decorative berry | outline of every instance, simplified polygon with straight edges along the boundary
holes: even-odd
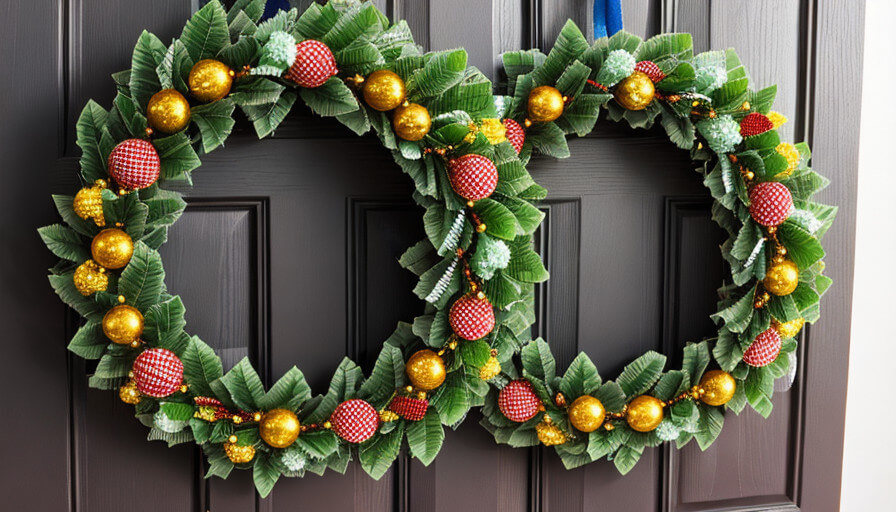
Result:
[[[773,122],[763,114],[757,112],[753,112],[744,117],[740,124],[740,131],[742,136],[747,137],[761,134],[774,128]]]
[[[256,451],[254,447],[250,445],[246,445],[244,446],[229,442],[224,444],[224,451],[229,460],[235,464],[246,463],[250,462],[254,458]]]
[[[73,209],[76,214],[83,219],[92,219],[96,225],[101,227],[105,226],[105,222],[103,208],[102,191],[106,186],[105,180],[97,180],[93,186],[80,189],[76,194],[73,201]]]
[[[92,260],[87,260],[74,271],[73,280],[76,288],[83,296],[88,296],[96,292],[107,290],[109,280],[108,276],[105,272],[105,269]]]
[[[495,317],[492,305],[486,298],[481,298],[471,294],[458,299],[451,307],[449,313],[449,322],[454,333],[466,340],[479,340],[491,332],[495,325]]]
[[[502,368],[500,362],[497,358],[495,354],[492,354],[489,358],[485,364],[480,368],[480,372],[479,376],[481,380],[489,380],[495,377],[502,372]]]
[[[133,378],[140,393],[147,396],[159,398],[168,396],[180,389],[183,379],[183,365],[179,358],[171,351],[163,348],[147,349],[137,357],[133,364]]]
[[[148,187],[156,181],[160,174],[160,158],[155,148],[150,142],[140,139],[128,139],[115,146],[108,159],[108,170],[113,179],[121,186],[127,189],[135,190]]]
[[[514,120],[507,118],[502,121],[506,130],[504,135],[519,155],[525,141],[525,132],[522,126]]]
[[[450,183],[455,192],[466,200],[473,201],[489,197],[495,190],[498,180],[498,172],[494,163],[485,156],[474,154],[469,154],[448,161]]]
[[[787,160],[787,169],[775,176],[779,178],[790,176],[799,166],[801,162],[801,155],[798,149],[793,144],[786,142],[782,142],[776,146],[776,152],[782,156]]]
[[[429,404],[428,400],[401,396],[396,396],[389,405],[389,410],[397,414],[404,419],[412,421],[419,421],[425,417]]]
[[[512,421],[522,423],[536,416],[542,408],[541,401],[534,391],[531,383],[527,380],[518,380],[509,382],[500,392],[498,398],[498,403],[499,409],[506,417]]]
[[[351,399],[340,404],[331,415],[330,420],[334,432],[343,439],[352,443],[361,443],[374,435],[379,425],[379,416],[373,406],[361,399]]]
[[[637,63],[635,67],[635,71],[639,71],[646,74],[655,83],[656,83],[664,79],[666,76],[658,66],[653,61],[645,60]]]
[[[779,225],[787,219],[794,209],[793,199],[790,190],[780,182],[761,182],[752,188],[749,195],[750,203],[750,214],[757,223],[766,227]]]
[[[536,431],[539,441],[546,446],[560,445],[566,443],[567,438],[562,429],[561,429],[550,421],[550,417],[546,416],[545,420],[536,425]]]
[[[747,364],[754,367],[763,367],[772,363],[777,357],[781,349],[782,341],[776,330],[772,327],[759,334],[745,352],[743,356],[743,361]]]
[[[333,54],[325,44],[316,40],[308,39],[297,44],[295,60],[285,77],[303,87],[314,88],[321,86],[338,72]]]

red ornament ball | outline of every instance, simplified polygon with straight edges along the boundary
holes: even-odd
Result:
[[[510,144],[511,144],[519,155],[525,141],[525,132],[523,127],[519,123],[512,119],[506,118],[502,122],[505,127],[505,136]]]
[[[534,391],[531,383],[527,380],[517,380],[509,382],[500,392],[498,398],[498,405],[499,409],[506,417],[512,421],[521,423],[529,420],[537,415],[542,406],[541,401]]]
[[[655,83],[663,80],[666,76],[658,66],[653,61],[645,60],[637,63],[635,67],[635,71],[644,73]]]
[[[450,183],[455,192],[466,200],[473,201],[489,197],[495,190],[498,180],[498,172],[494,163],[485,156],[474,154],[468,154],[448,161]]]
[[[774,128],[773,122],[765,115],[757,112],[753,112],[744,117],[740,124],[741,128],[740,130],[742,136],[747,137],[761,134]]]
[[[787,219],[794,209],[793,199],[790,191],[786,186],[778,182],[761,182],[752,188],[749,195],[751,217],[759,224],[767,227],[780,225]]]
[[[352,443],[360,443],[372,437],[375,433],[379,424],[379,416],[372,405],[362,399],[351,399],[340,404],[331,415],[330,420],[334,432],[343,439]]]
[[[135,190],[148,187],[158,180],[160,173],[160,158],[154,146],[148,141],[134,138],[125,140],[114,147],[108,158],[108,169],[111,176],[119,185],[127,189]]]
[[[490,333],[495,325],[495,317],[493,307],[487,299],[479,298],[475,295],[469,294],[457,300],[449,310],[449,322],[453,332],[462,338],[469,341],[478,340]]]
[[[182,384],[184,367],[181,361],[172,351],[161,348],[147,349],[139,355],[134,362],[132,368],[134,381],[141,394],[152,397],[160,398],[168,396],[177,391]]]
[[[322,85],[338,72],[335,59],[330,49],[323,43],[316,40],[309,39],[296,44],[297,55],[294,63],[287,72],[285,77],[303,87],[310,88],[315,88]]]
[[[396,396],[389,405],[389,410],[397,414],[404,419],[412,421],[419,421],[425,417],[429,404],[428,400],[401,396]]]
[[[772,363],[778,356],[781,350],[782,342],[780,336],[774,328],[770,328],[759,334],[745,352],[743,356],[743,361],[747,364],[754,367],[763,367]]]

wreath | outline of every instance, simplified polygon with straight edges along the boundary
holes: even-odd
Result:
[[[689,34],[662,34],[645,41],[622,31],[589,44],[573,22],[566,23],[549,55],[532,49],[503,54],[505,79],[497,96],[489,79],[468,64],[464,49],[422,53],[405,22],[392,23],[370,3],[313,4],[303,13],[285,10],[262,22],[263,0],[239,0],[228,12],[215,0],[196,12],[170,46],[144,30],[134,49],[131,69],[113,75],[118,92],[110,111],[89,101],[76,124],[83,187],[75,196],[53,196],[64,223],[42,227],[39,235],[61,261],[48,276],[56,293],[85,319],[67,348],[83,358],[98,360],[88,381],[93,388],[116,389],[150,431],[149,440],[199,443],[208,458],[208,474],[226,478],[233,468],[252,469],[259,494],[266,496],[280,477],[345,470],[353,455],[374,479],[383,476],[406,441],[410,455],[429,465],[441,449],[445,426],[457,428],[472,407],[481,407],[481,423],[499,442],[515,446],[552,445],[568,469],[606,457],[624,474],[634,466],[645,448],[673,441],[680,447],[694,440],[705,450],[723,429],[724,407],[738,413],[747,405],[768,417],[774,381],[795,371],[797,338],[804,324],[819,319],[819,298],[832,282],[823,273],[821,237],[831,225],[836,209],[810,200],[828,181],[809,168],[809,147],[781,141],[776,130],[787,119],[771,110],[777,88],[750,90],[746,70],[732,50],[694,54]],[[427,237],[403,253],[399,263],[420,278],[413,292],[427,303],[425,314],[399,326],[385,343],[368,378],[348,357],[337,367],[327,393],[315,396],[295,366],[267,390],[247,358],[226,372],[211,346],[185,332],[184,303],[166,290],[159,248],[187,204],[167,183],[189,182],[201,156],[222,145],[234,126],[238,106],[261,139],[273,133],[300,98],[315,114],[334,117],[358,135],[373,131],[414,183]],[[719,291],[716,337],[685,345],[681,369],[665,370],[666,356],[650,351],[630,363],[615,380],[602,380],[589,356],[581,352],[561,377],[547,342],[529,337],[534,318],[534,284],[549,279],[531,238],[545,216],[536,205],[547,195],[525,169],[533,153],[559,158],[569,156],[566,135],[586,136],[603,109],[608,119],[647,129],[658,121],[674,144],[689,152],[714,200],[711,216],[729,235],[721,250],[731,274]]]

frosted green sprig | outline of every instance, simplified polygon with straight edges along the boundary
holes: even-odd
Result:
[[[727,73],[725,69],[719,66],[701,66],[696,69],[695,87],[696,91],[704,94],[708,94],[716,90],[725,84],[727,80]]]
[[[697,123],[697,128],[701,134],[707,141],[711,149],[719,154],[732,151],[743,139],[740,133],[740,124],[729,115],[724,115],[713,119],[703,119]]]
[[[488,280],[492,278],[496,271],[507,267],[511,257],[511,253],[509,248],[503,241],[494,239],[482,233],[479,239],[475,253],[471,261],[471,265],[474,272],[483,279]]]
[[[297,53],[295,37],[283,31],[273,31],[262,50],[262,56],[260,60],[260,65],[264,66],[268,65],[277,67],[284,70],[290,67],[295,61]]]
[[[622,49],[618,49],[610,52],[603,64],[597,76],[597,82],[609,88],[633,73],[636,65],[636,60],[632,54]]]

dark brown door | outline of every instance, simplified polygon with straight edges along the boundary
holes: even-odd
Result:
[[[0,86],[0,161],[2,165],[2,316],[2,494],[5,510],[101,511],[135,510],[285,511],[298,509],[375,511],[436,510],[560,511],[618,509],[641,511],[777,510],[829,511],[838,508],[852,263],[858,110],[856,91],[861,80],[862,2],[796,1],[624,0],[626,29],[645,37],[663,31],[692,31],[697,50],[735,46],[759,85],[779,84],[777,109],[791,116],[785,133],[813,143],[815,167],[834,181],[822,199],[841,208],[838,220],[826,239],[828,271],[837,284],[824,300],[825,317],[806,334],[795,387],[776,395],[774,413],[768,421],[751,412],[729,417],[717,443],[704,453],[693,443],[682,450],[652,449],[625,478],[605,461],[567,472],[551,451],[496,446],[473,413],[457,431],[448,433],[442,452],[429,468],[403,457],[381,481],[372,481],[355,465],[342,475],[280,480],[270,498],[257,499],[248,473],[235,471],[227,481],[202,479],[202,460],[196,448],[146,442],[146,431],[114,394],[87,388],[84,363],[63,349],[75,323],[43,278],[52,261],[34,229],[55,220],[49,193],[73,193],[77,187],[73,123],[88,97],[107,105],[115,93],[108,74],[127,67],[134,41],[144,27],[165,39],[176,36],[198,1],[12,0],[4,5],[0,37],[6,72]],[[195,173],[187,210],[163,250],[169,289],[185,299],[189,330],[213,345],[228,365],[248,354],[269,382],[295,363],[320,393],[340,359],[347,354],[368,368],[396,321],[412,319],[423,307],[411,292],[414,279],[395,262],[404,249],[422,237],[421,212],[410,201],[411,184],[372,137],[356,138],[340,126],[298,111],[271,139],[260,142],[243,127]],[[563,367],[581,350],[588,351],[603,375],[616,375],[625,363],[649,349],[665,351],[675,361],[684,342],[713,333],[708,317],[723,272],[717,246],[722,232],[709,220],[709,197],[687,157],[656,132],[627,130],[600,122],[593,136],[572,141],[570,160],[534,159],[529,170],[551,192],[543,207],[549,214],[538,239],[553,279],[539,289],[537,330],[550,342]],[[467,46],[471,63],[494,77],[499,52],[534,45],[546,50],[568,17],[590,32],[589,1],[376,0],[392,18],[407,18],[420,43],[430,49]]]

